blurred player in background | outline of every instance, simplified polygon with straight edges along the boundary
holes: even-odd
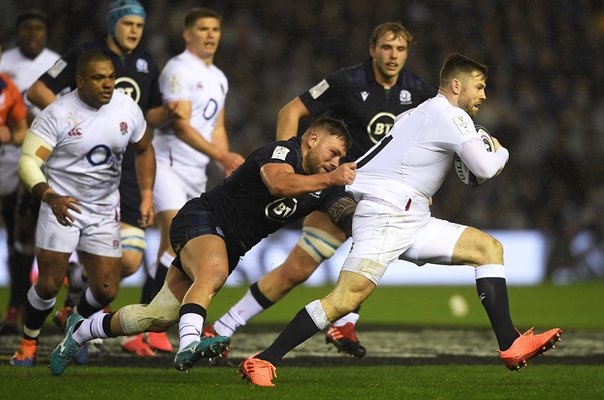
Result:
[[[0,334],[17,333],[30,284],[30,278],[34,256],[34,239],[39,203],[19,181],[17,170],[20,147],[13,144],[4,144],[0,150],[0,192],[9,198],[2,201],[3,213],[7,230],[8,264],[11,285],[7,311],[0,326]],[[32,83],[59,58],[58,54],[46,48],[47,32],[47,16],[43,11],[31,9],[23,11],[17,16],[16,24],[17,34],[17,46],[6,51],[0,60],[0,71],[10,77],[20,92],[27,107],[27,126],[39,110],[26,101],[25,94]],[[23,122],[18,130],[22,130],[22,138],[25,134],[26,126]],[[7,91],[5,101],[9,101],[10,96]]]
[[[414,38],[404,26],[397,22],[387,22],[375,27],[369,41],[369,59],[359,65],[348,67],[336,72],[290,102],[280,110],[277,123],[277,140],[284,140],[298,134],[299,122],[306,117],[327,114],[344,120],[347,124],[353,139],[352,149],[347,156],[347,160],[355,160],[387,134],[394,123],[395,116],[418,105],[435,94],[437,90],[404,67]],[[321,262],[331,257],[348,237],[332,223],[324,212],[317,211],[309,215],[304,222],[302,236],[283,264],[268,273],[250,287],[244,297],[216,322],[205,327],[204,334],[209,336],[217,334],[229,337],[249,320],[281,299],[295,286],[307,280]],[[334,344],[339,351],[358,357],[363,357],[367,350],[360,344],[355,332],[355,325],[359,317],[358,310],[353,312],[333,324],[326,334],[326,342]]]
[[[334,289],[326,297],[312,302],[302,309],[267,349],[243,362],[240,368],[241,374],[256,386],[274,386],[275,367],[288,352],[334,321],[357,307],[370,295],[390,264],[400,258],[422,265],[428,262],[449,265],[467,265],[475,267],[476,288],[481,302],[486,311],[499,345],[499,356],[509,369],[516,370],[525,365],[527,360],[551,348],[560,336],[561,330],[556,328],[539,335],[534,334],[532,329],[521,335],[512,323],[509,307],[502,246],[495,238],[477,229],[431,217],[429,200],[441,186],[452,165],[453,158],[456,153],[477,177],[488,179],[498,175],[508,161],[509,152],[493,137],[494,151],[488,152],[472,121],[486,97],[485,93],[488,70],[485,66],[459,54],[452,54],[446,60],[441,69],[438,95],[397,118],[391,134],[357,160],[357,179],[347,189],[358,203],[353,220],[353,245],[345,261]]]
[[[228,175],[243,162],[243,158],[238,154],[230,152],[225,122],[225,101],[228,90],[228,81],[223,72],[213,64],[214,57],[218,48],[221,37],[222,15],[205,8],[194,8],[187,13],[184,19],[183,37],[186,47],[184,52],[170,59],[160,75],[160,86],[164,103],[169,107],[183,111],[183,117],[155,131],[153,142],[155,148],[158,166],[156,183],[154,191],[154,201],[161,236],[155,275],[157,292],[161,289],[167,270],[175,256],[169,241],[169,231],[171,222],[179,209],[188,201],[206,190],[206,167],[211,160],[217,161]]]
[[[154,127],[164,124],[171,117],[176,117],[175,111],[162,106],[161,95],[159,91],[159,68],[150,54],[139,46],[143,34],[146,12],[137,0],[117,0],[112,2],[107,13],[107,36],[97,41],[76,46],[63,55],[59,61],[33,84],[28,93],[28,98],[41,109],[56,101],[56,94],[68,88],[73,89],[75,85],[76,68],[77,60],[82,51],[89,49],[97,49],[109,56],[115,68],[116,76],[116,89],[132,97],[143,111],[149,126]],[[122,278],[129,276],[138,270],[142,262],[146,246],[144,230],[139,222],[141,218],[139,207],[141,203],[134,162],[134,145],[130,145],[124,156],[120,186],[120,218],[122,251]],[[154,350],[172,352],[172,346],[165,333],[161,333],[124,339],[122,348],[140,356],[155,356]],[[67,300],[66,307],[58,312],[55,321],[63,325],[67,315],[77,303],[86,289],[85,274],[80,264],[71,263],[69,272],[70,296]],[[152,288],[143,289],[142,303],[149,303],[155,294]]]
[[[238,169],[220,184],[186,203],[173,220],[170,231],[171,244],[178,254],[171,265],[161,290],[151,304],[126,306],[115,313],[109,313],[82,320],[81,316],[74,314],[68,319],[66,336],[51,354],[51,372],[57,376],[63,373],[80,345],[93,338],[101,338],[152,330],[164,330],[178,321],[180,339],[178,352],[174,361],[175,368],[182,371],[190,369],[202,358],[218,356],[231,340],[225,336],[201,337],[201,329],[211,300],[237,265],[242,256],[265,237],[286,225],[317,209],[326,210],[332,222],[346,232],[350,232],[352,215],[356,204],[342,186],[353,182],[355,175],[355,163],[340,164],[350,145],[350,136],[342,121],[331,118],[323,118],[314,122],[301,137],[267,144],[252,152]]]
[[[152,193],[155,174],[155,158],[143,113],[131,97],[115,90],[115,71],[111,60],[105,53],[95,50],[81,52],[76,68],[77,89],[62,97],[41,112],[33,122],[25,138],[19,162],[19,176],[35,197],[42,201],[36,232],[36,254],[39,270],[38,281],[28,290],[23,330],[23,339],[10,361],[13,366],[32,367],[36,361],[38,338],[45,320],[52,311],[66,275],[70,255],[78,249],[80,258],[87,267],[89,286],[77,305],[74,312],[87,317],[108,305],[117,295],[121,273],[121,254],[119,212],[119,186],[123,156],[129,143],[136,143],[136,169],[142,201],[140,211],[141,226],[146,227],[153,223]]]

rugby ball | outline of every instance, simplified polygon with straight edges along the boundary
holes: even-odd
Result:
[[[469,169],[456,153],[454,156],[454,167],[458,177],[465,184],[471,186],[477,186],[484,183],[488,180],[476,177]],[[482,139],[484,143],[485,147],[488,152],[494,152],[494,143],[491,136],[485,128],[479,125],[475,125],[476,130]]]

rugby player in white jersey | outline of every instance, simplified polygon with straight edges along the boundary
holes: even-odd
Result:
[[[275,367],[289,351],[361,304],[372,292],[390,264],[401,258],[422,265],[428,262],[444,264],[462,264],[475,267],[476,286],[480,299],[487,313],[499,345],[499,356],[508,368],[516,370],[525,365],[527,360],[551,348],[560,336],[561,330],[556,328],[539,335],[534,334],[532,329],[521,335],[514,326],[510,317],[502,245],[495,238],[477,229],[431,217],[429,200],[438,190],[451,168],[454,155],[458,155],[476,176],[488,179],[500,174],[510,155],[494,137],[495,152],[488,152],[476,131],[472,118],[486,98],[485,90],[488,71],[485,66],[459,54],[451,54],[441,68],[438,95],[415,108],[398,116],[390,135],[384,138],[357,161],[357,176],[355,182],[347,187],[358,203],[354,216],[352,229],[353,245],[345,261],[335,288],[325,297],[310,303],[298,313],[290,323],[266,350],[245,360],[240,367],[241,374],[256,386],[274,386]]]
[[[166,107],[183,110],[184,118],[176,120],[164,128],[155,131],[153,143],[156,153],[158,169],[153,199],[160,228],[160,243],[155,277],[158,289],[162,285],[168,268],[174,257],[174,252],[169,243],[169,230],[171,221],[181,207],[188,201],[206,190],[206,167],[211,160],[217,161],[228,175],[243,162],[243,158],[238,154],[230,152],[225,124],[225,115],[224,106],[228,88],[228,81],[222,71],[213,64],[214,56],[217,50],[221,36],[221,15],[211,10],[203,8],[194,8],[185,15],[183,37],[186,44],[186,51],[170,59],[160,75],[160,87]]]
[[[34,234],[39,204],[19,182],[17,167],[21,146],[13,145],[5,145],[0,152],[0,192],[4,195],[9,192],[14,200],[1,202],[3,213],[11,216],[5,220],[7,231],[10,231],[8,243],[9,253],[8,265],[11,283],[8,308],[0,327],[0,334],[16,333],[30,284],[30,277],[34,256]],[[32,83],[58,60],[59,55],[46,47],[47,33],[47,15],[38,9],[23,10],[17,17],[17,46],[4,52],[0,61],[0,73],[6,73],[12,80],[23,95],[23,99],[27,107],[28,125],[39,110],[31,105],[27,100],[25,94]]]
[[[28,290],[24,320],[23,339],[11,361],[11,365],[32,367],[36,358],[38,337],[45,320],[53,308],[67,271],[69,258],[72,252],[78,250],[80,257],[88,268],[88,288],[85,293],[87,302],[78,304],[77,313],[88,316],[108,305],[117,295],[121,269],[120,264],[121,253],[119,217],[119,185],[123,155],[129,143],[136,143],[136,163],[139,187],[143,201],[141,205],[141,226],[148,226],[154,222],[154,212],[151,202],[155,173],[155,158],[141,108],[128,96],[115,90],[115,71],[110,58],[102,52],[92,50],[81,53],[77,67],[77,89],[62,97],[42,111],[35,119],[26,135],[19,161],[19,176],[41,204],[36,234],[36,253],[39,269],[38,282]]]

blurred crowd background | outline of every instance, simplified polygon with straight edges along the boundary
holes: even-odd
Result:
[[[148,14],[143,43],[162,68],[170,57],[185,49],[181,37],[183,17],[188,9],[198,6],[213,8],[224,16],[222,41],[215,62],[227,75],[230,89],[225,110],[232,148],[244,154],[274,138],[277,112],[283,105],[337,69],[364,61],[368,56],[368,39],[374,25],[391,20],[401,21],[415,37],[406,67],[437,87],[439,67],[449,52],[460,52],[487,64],[490,69],[486,100],[475,122],[482,124],[510,150],[510,160],[504,172],[494,180],[478,188],[465,187],[453,174],[434,199],[433,215],[486,229],[532,229],[542,231],[549,240],[548,276],[557,284],[604,277],[604,67],[604,3],[600,0],[447,0],[340,0],[307,0],[300,2],[276,0],[199,1],[177,0],[141,0]],[[49,14],[49,48],[62,53],[74,44],[97,39],[105,33],[107,0],[0,0],[0,38],[6,50],[15,44],[15,18],[19,11],[30,7],[43,10]]]

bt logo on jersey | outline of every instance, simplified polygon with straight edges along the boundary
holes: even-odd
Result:
[[[395,115],[387,112],[380,112],[373,117],[369,123],[367,127],[367,131],[369,135],[370,139],[373,143],[377,143],[384,137],[389,134],[390,130],[394,123]]]

